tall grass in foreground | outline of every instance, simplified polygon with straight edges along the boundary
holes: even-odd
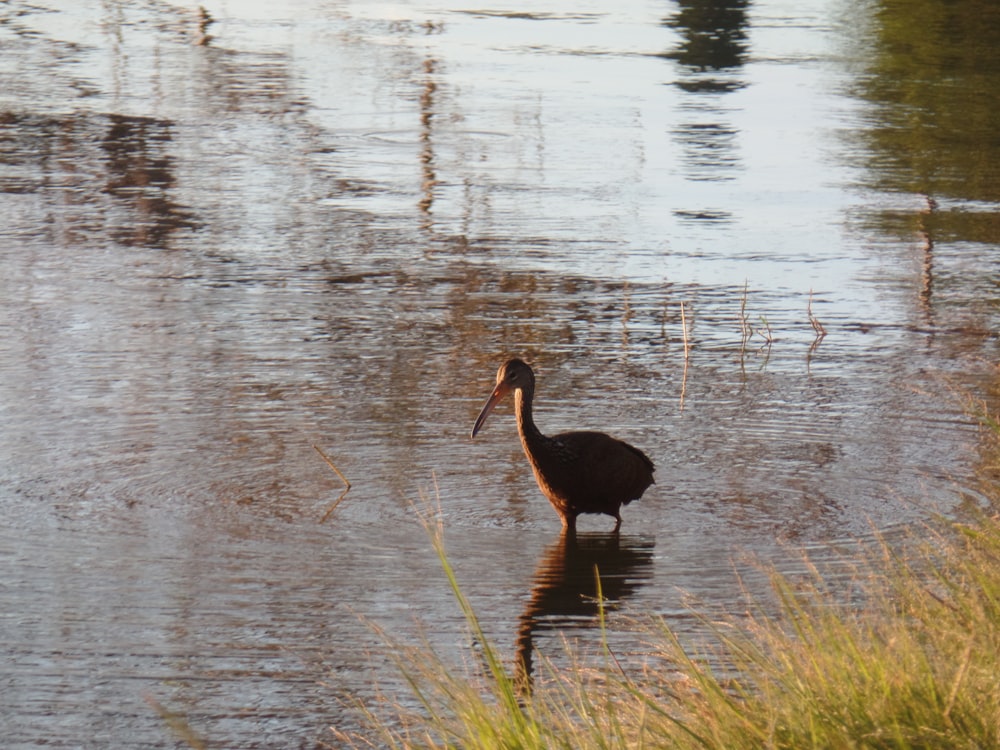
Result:
[[[702,620],[710,637],[702,651],[692,653],[662,619],[647,623],[653,653],[642,669],[622,669],[608,652],[604,665],[558,669],[543,661],[543,674],[528,697],[483,632],[448,563],[439,526],[428,527],[460,606],[482,650],[482,669],[455,671],[428,647],[397,650],[400,668],[412,688],[420,709],[406,709],[397,702],[378,707],[369,715],[377,740],[340,737],[354,746],[409,748],[714,748],[734,750],[741,748],[1000,748],[1000,517],[981,510],[963,523],[943,521],[901,552],[885,543],[867,563],[854,603],[843,602],[843,587],[828,586],[817,572],[805,583],[773,573],[770,581],[779,604],[777,615],[757,611],[738,619]],[[715,672],[712,665],[725,665],[725,677]]]

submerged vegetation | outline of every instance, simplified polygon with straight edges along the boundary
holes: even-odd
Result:
[[[760,606],[737,617],[702,618],[707,637],[697,646],[684,643],[662,618],[644,622],[652,646],[641,667],[623,666],[607,646],[595,660],[570,654],[572,668],[559,668],[542,660],[542,673],[530,693],[487,639],[447,560],[439,525],[427,524],[459,604],[480,647],[476,668],[456,669],[427,646],[393,648],[416,703],[406,706],[396,700],[366,709],[374,734],[366,738],[340,736],[355,747],[434,748],[827,748],[1000,748],[1000,490],[991,478],[987,480],[988,503],[955,519],[923,528],[902,544],[881,543],[848,586],[829,582],[815,569],[805,582],[774,573],[770,579],[778,608]],[[1000,453],[1000,424],[983,418],[994,466]]]

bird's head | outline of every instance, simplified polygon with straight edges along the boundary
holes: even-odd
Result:
[[[497,373],[495,386],[489,398],[480,413],[476,421],[471,434],[475,437],[496,405],[510,392],[518,390],[534,390],[534,375],[531,367],[521,360],[515,358],[507,361],[500,367]]]

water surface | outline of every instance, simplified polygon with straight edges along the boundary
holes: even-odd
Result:
[[[613,603],[610,640],[624,661],[644,647],[627,625],[631,613],[660,612],[688,638],[699,635],[684,592],[721,609],[740,607],[741,584],[764,590],[754,558],[797,572],[803,555],[953,511],[977,477],[977,437],[960,395],[995,399],[998,389],[998,174],[993,122],[999,92],[990,9],[913,3],[912,15],[869,2],[666,2],[470,5],[444,3],[108,3],[89,9],[53,0],[0,8],[0,457],[3,734],[9,747],[176,746],[156,701],[218,747],[316,746],[359,722],[345,699],[405,694],[373,622],[403,641],[425,638],[456,663],[469,659],[471,642],[412,504],[437,507],[453,564],[486,629],[513,664],[518,653],[560,658],[563,636],[597,644],[590,571],[596,560]],[[639,445],[657,462],[657,485],[625,511],[622,538],[610,538],[611,518],[587,517],[570,547],[521,456],[509,406],[500,408],[474,443],[467,434],[506,355],[532,361],[540,382],[535,416],[543,430],[602,429]],[[320,445],[353,485],[335,512],[319,523],[344,487],[311,446]]]

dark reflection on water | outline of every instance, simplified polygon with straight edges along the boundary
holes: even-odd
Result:
[[[593,564],[614,604],[608,634],[622,654],[639,648],[619,612],[656,612],[694,639],[700,625],[682,607],[684,590],[724,610],[743,599],[732,561],[755,556],[798,571],[798,553],[948,511],[976,463],[974,430],[958,404],[938,396],[945,386],[997,393],[996,162],[986,124],[998,107],[985,46],[955,41],[945,29],[970,28],[964,16],[929,23],[929,47],[892,7],[866,19],[860,40],[831,8],[732,3],[645,7],[464,10],[366,4],[64,6],[10,2],[0,6],[0,477],[2,582],[0,586],[0,730],[8,746],[174,746],[147,693],[219,747],[314,746],[359,720],[339,699],[406,692],[365,616],[401,638],[422,636],[461,662],[467,631],[410,504],[422,494],[438,498],[452,562],[489,635],[526,666],[541,652],[559,663],[561,633],[594,637]],[[537,422],[546,431],[599,428],[642,446],[658,464],[657,485],[626,510],[620,542],[586,529],[569,545],[526,467],[507,405],[489,432],[470,444],[467,432],[501,359],[523,355],[538,372]],[[329,522],[317,523],[343,487],[311,447],[319,444],[353,485]],[[828,335],[819,341],[808,319],[809,293]],[[909,101],[922,127],[906,129]]]
[[[859,95],[871,104],[867,126],[857,133],[868,145],[860,155],[867,160],[866,181],[880,188],[940,199],[947,197],[964,201],[998,201],[996,167],[981,157],[996,150],[993,114],[1000,86],[994,50],[1000,41],[1000,9],[991,2],[976,1],[958,6],[927,0],[919,0],[905,8],[889,3],[873,18],[868,35],[861,37],[871,46],[863,74],[856,81]]]
[[[677,11],[664,22],[667,26],[680,32],[684,40],[675,52],[669,53],[668,57],[677,60],[690,72],[691,76],[740,67],[744,64],[748,52],[747,31],[748,20],[747,13],[750,3],[746,0],[681,0],[677,5]],[[693,91],[714,91],[727,90],[742,84],[732,81],[725,82],[705,77],[680,84],[683,88]]]
[[[101,145],[107,156],[106,167],[109,179],[104,190],[119,201],[125,210],[121,219],[112,219],[114,226],[109,227],[108,235],[122,245],[164,249],[169,246],[169,236],[179,228],[195,228],[190,210],[180,206],[171,200],[170,193],[176,182],[169,150],[171,139],[171,123],[144,118],[110,115],[106,137],[102,140]]]
[[[687,178],[691,180],[734,180],[733,170],[740,168],[739,147],[739,129],[733,124],[729,109],[720,95],[738,90],[746,85],[741,69],[748,51],[746,28],[748,3],[730,0],[710,2],[680,2],[676,13],[664,21],[665,25],[677,31],[684,38],[678,48],[664,56],[678,62],[680,75],[674,84],[692,97],[681,105],[687,117],[671,134],[683,151]]]
[[[919,265],[920,289],[917,301],[923,323],[932,328],[962,329],[972,336],[992,336],[991,325],[982,319],[983,310],[995,304],[998,266],[983,268],[970,260],[980,254],[993,255],[1000,235],[1000,178],[993,159],[982,156],[996,152],[994,113],[1000,99],[1000,81],[994,51],[1000,40],[1000,10],[992,3],[972,2],[960,8],[922,0],[904,9],[888,3],[873,19],[864,41],[869,50],[863,72],[854,82],[857,92],[870,106],[854,137],[865,145],[858,153],[866,167],[861,177],[866,187],[895,197],[877,202],[863,213],[863,222],[885,236],[901,238],[914,246],[914,262]]]
[[[565,532],[543,552],[533,577],[530,597],[520,617],[515,652],[517,672],[524,686],[529,690],[534,678],[533,659],[536,639],[541,632],[578,627],[592,628],[602,608],[607,612],[624,604],[652,573],[654,541],[646,538],[615,534],[581,534]]]

